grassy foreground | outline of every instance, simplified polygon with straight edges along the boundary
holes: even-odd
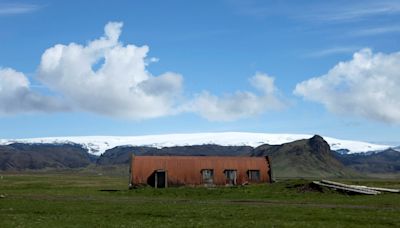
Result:
[[[65,173],[51,174],[42,173],[30,174],[14,174],[0,173],[0,222],[0,227],[152,227],[156,226],[167,227],[330,227],[397,227],[400,223],[400,194],[384,194],[376,196],[347,195],[327,190],[323,192],[316,191],[305,185],[310,181],[302,180],[286,180],[271,184],[258,185],[230,188],[223,187],[211,189],[182,187],[178,188],[158,189],[144,188],[132,190],[127,189],[127,178],[82,174]],[[400,188],[400,181],[365,180],[363,181],[346,181],[351,183]]]

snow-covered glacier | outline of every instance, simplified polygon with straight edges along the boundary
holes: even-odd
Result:
[[[0,145],[7,145],[13,143],[23,143],[34,144],[39,143],[62,144],[70,143],[71,144],[79,144],[88,149],[89,153],[96,155],[100,155],[109,149],[119,146],[145,146],[161,148],[165,147],[213,144],[225,146],[249,146],[256,147],[263,144],[277,145],[303,139],[311,138],[314,135],[304,134],[279,134],[259,133],[237,132],[221,132],[217,133],[196,133],[174,134],[151,135],[137,136],[84,136],[62,137],[31,138],[21,139],[0,139]],[[348,153],[357,153],[373,151],[380,151],[388,148],[391,146],[358,141],[345,140],[322,136],[330,146],[332,150],[348,150]]]

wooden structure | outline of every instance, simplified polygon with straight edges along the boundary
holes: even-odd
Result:
[[[271,172],[270,163],[268,157],[233,157],[211,156],[133,156],[131,160],[130,171],[130,187],[145,185],[149,185],[158,188],[164,188],[170,186],[180,186],[184,185],[195,186],[202,185],[206,186],[225,185],[240,185],[252,183],[262,183],[271,182]]]
[[[337,182],[330,181],[326,180],[322,180],[320,181],[313,181],[313,183],[317,185],[334,189],[353,193],[370,195],[374,195],[381,194],[381,192],[383,192],[400,193],[400,190],[396,189],[381,188],[375,187],[371,187],[355,185],[349,185]]]

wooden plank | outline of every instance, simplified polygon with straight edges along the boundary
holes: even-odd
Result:
[[[321,180],[322,183],[332,185],[339,186],[347,188],[358,189],[358,190],[367,191],[373,193],[379,194],[382,193],[376,190],[371,189],[359,186],[353,185],[349,185],[337,182],[325,180]]]
[[[387,188],[373,187],[366,186],[354,185],[348,185],[337,182],[330,181],[324,180],[321,181],[321,182],[329,184],[337,185],[342,186],[347,186],[357,188],[368,189],[376,191],[382,191],[396,193],[400,193],[400,190],[398,189],[391,189]]]
[[[372,187],[362,186],[358,186],[362,188],[367,188],[373,190],[387,192],[396,193],[400,193],[400,190],[398,189],[392,189],[377,187]]]
[[[348,187],[336,185],[331,184],[323,183],[319,181],[313,181],[314,184],[325,187],[329,187],[330,188],[342,190],[346,191],[351,192],[362,194],[371,195],[376,195],[380,193],[381,192],[376,191],[372,191],[355,188]]]
[[[322,183],[318,181],[313,181],[313,183],[318,185],[331,188],[336,189],[342,190],[355,193],[371,195],[376,195],[380,193],[376,191],[368,191],[360,189],[355,188],[351,188],[342,186],[328,184]]]

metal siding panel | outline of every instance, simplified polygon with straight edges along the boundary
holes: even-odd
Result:
[[[203,157],[199,156],[135,156],[132,160],[132,182],[135,184],[147,184],[147,179],[156,169],[165,169],[168,173],[168,185],[179,185],[183,184],[190,185],[201,185],[201,169],[214,169],[214,184],[219,185],[225,185],[225,177],[223,171],[227,169],[232,169],[237,170],[237,184],[242,184],[248,181],[247,172],[248,169],[260,170],[260,182],[269,182],[268,169],[269,171],[269,165],[267,161],[264,157],[229,157],[207,156]]]

